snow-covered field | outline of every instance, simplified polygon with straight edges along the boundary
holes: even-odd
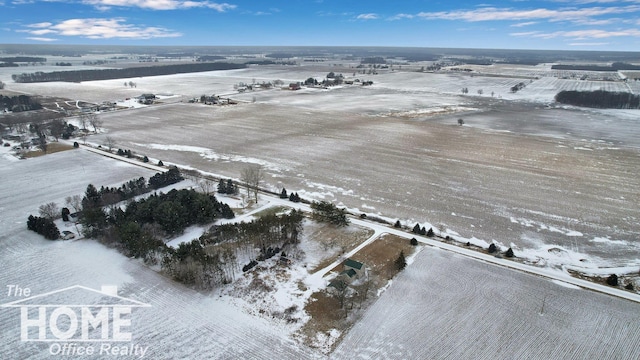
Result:
[[[528,274],[519,273],[467,259],[443,251],[426,248],[417,255],[411,265],[397,277],[387,291],[349,332],[333,354],[336,359],[352,358],[367,359],[546,359],[637,359],[640,355],[640,334],[638,304],[570,287]]]
[[[319,108],[323,102],[339,102],[341,93],[348,99],[351,92],[376,90],[358,89],[331,90],[329,95],[317,94],[297,95],[311,105],[290,106],[259,102],[229,107],[213,107],[196,104],[170,104],[102,116],[107,132],[89,140],[99,145],[107,134],[117,139],[120,146],[163,161],[182,164],[236,179],[247,163],[262,164],[267,171],[266,186],[278,192],[282,186],[303,196],[334,201],[356,210],[401,219],[408,227],[420,221],[445,226],[465,238],[476,238],[515,247],[520,252],[533,249],[542,254],[551,244],[576,255],[576,263],[592,266],[640,266],[640,248],[635,245],[640,210],[637,206],[639,179],[633,169],[640,168],[638,153],[626,140],[640,131],[634,120],[624,112],[539,109],[531,105],[493,104],[489,110],[463,113],[467,126],[454,125],[460,113],[437,115],[433,120],[429,117],[366,115],[347,107],[348,100],[342,100],[342,112],[335,103],[323,112]],[[600,139],[576,139],[566,134],[583,121],[600,122],[599,128],[582,130]],[[606,238],[630,243],[625,247],[609,246],[591,239]],[[546,132],[549,136],[523,136],[523,132]],[[502,132],[490,127],[503,125],[513,130]],[[611,131],[602,135],[606,117]],[[618,135],[625,140],[610,140]]]

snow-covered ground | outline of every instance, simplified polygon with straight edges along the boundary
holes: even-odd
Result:
[[[587,291],[532,275],[512,271],[471,260],[440,250],[426,248],[417,255],[412,264],[396,278],[390,287],[347,334],[331,357],[337,359],[351,358],[372,359],[513,359],[517,358],[538,359],[634,359],[640,357],[640,336],[638,304]]]
[[[0,190],[0,204],[3,215],[0,219],[1,238],[0,262],[4,263],[0,278],[3,289],[0,305],[21,299],[9,295],[6,286],[17,285],[21,288],[29,288],[32,296],[79,285],[98,290],[104,285],[117,285],[118,295],[145,303],[152,306],[133,310],[131,321],[132,344],[149,347],[145,358],[160,359],[192,358],[201,359],[267,358],[272,357],[287,359],[315,358],[321,355],[289,339],[288,330],[263,318],[251,316],[227,299],[189,289],[159,274],[137,260],[128,258],[92,240],[49,241],[25,228],[28,214],[37,214],[39,205],[52,201],[62,206],[66,196],[83,193],[89,183],[96,185],[115,186],[134,178],[151,176],[155,172],[78,149],[17,162],[0,159],[0,175],[4,185]],[[0,351],[6,359],[51,358],[50,343],[20,341],[20,310],[15,308],[0,308]],[[75,303],[85,300],[75,295],[61,300]]]

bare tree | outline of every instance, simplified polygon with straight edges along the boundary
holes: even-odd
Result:
[[[65,204],[73,208],[75,212],[79,212],[82,208],[82,197],[79,195],[75,195],[71,196],[67,196],[65,199]]]
[[[208,179],[207,180],[206,178],[199,181],[198,184],[202,191],[204,193],[208,195],[211,194],[211,193],[214,188],[214,183]]]
[[[84,113],[78,117],[78,118],[81,128],[86,131],[87,130],[88,118],[88,114]]]
[[[261,165],[254,164],[247,167],[242,170],[241,175],[241,180],[247,188],[247,196],[249,196],[251,191],[253,192],[254,198],[255,203],[258,203],[258,195],[259,187],[260,183],[264,180],[264,173]]]
[[[48,148],[48,143],[43,139],[40,140],[42,141],[38,144],[38,148],[45,154],[47,154]]]
[[[89,116],[88,120],[90,124],[94,129],[94,133],[95,131],[97,133],[99,128],[102,126],[103,122],[96,114],[89,114]]]
[[[105,139],[105,144],[108,148],[109,152],[111,152],[113,147],[115,147],[116,143],[116,140],[110,136],[107,136]]]
[[[61,137],[64,132],[66,125],[64,121],[60,119],[54,119],[49,125],[49,129],[51,136],[53,136],[54,137],[57,142],[60,136]]]
[[[40,216],[43,217],[53,220],[53,219],[57,218],[57,216],[61,214],[60,210],[55,202],[51,202],[40,206],[39,209]]]

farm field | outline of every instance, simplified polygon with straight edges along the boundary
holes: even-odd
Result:
[[[640,357],[640,349],[637,345],[640,338],[638,304],[611,298],[602,294],[590,293],[531,275],[514,272],[467,259],[443,251],[426,248],[414,257],[412,264],[395,279],[392,286],[367,312],[345,337],[332,356],[336,359],[351,358],[472,359],[512,359],[516,358],[539,359],[630,359]]]
[[[622,140],[578,140],[566,135],[586,113],[561,109],[538,109],[531,105],[510,103],[491,105],[486,110],[463,112],[466,121],[479,127],[453,125],[460,113],[417,118],[411,116],[369,115],[329,109],[322,111],[300,107],[257,102],[230,107],[210,107],[197,104],[171,104],[121,113],[110,113],[102,115],[108,132],[90,139],[96,144],[102,143],[107,134],[118,140],[120,146],[165,162],[184,164],[209,172],[237,178],[246,163],[262,164],[268,172],[264,185],[274,191],[286,188],[308,198],[335,201],[357,211],[399,218],[407,227],[419,222],[450,229],[450,234],[463,239],[479,239],[484,246],[493,241],[532,254],[531,261],[556,266],[569,263],[580,267],[637,266],[640,250],[635,239],[640,211],[637,207],[638,195],[634,190],[639,184],[634,169],[639,167],[637,151],[624,145]],[[557,136],[526,136],[522,133],[538,131]],[[483,128],[502,125],[512,130],[502,132]],[[561,249],[561,256],[547,251],[555,246]],[[614,127],[635,120],[622,118]],[[593,112],[593,117],[604,117],[604,113]],[[557,120],[562,116],[568,119],[566,124]],[[638,131],[630,125],[630,133]]]

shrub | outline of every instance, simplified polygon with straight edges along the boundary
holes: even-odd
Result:
[[[148,157],[146,156],[144,156],[143,161],[144,163],[148,163],[149,161]]]
[[[74,148],[79,148],[79,143],[78,142],[74,142],[73,145]]]
[[[401,251],[398,257],[395,262],[395,264],[398,270],[403,270],[406,266],[407,265],[405,257],[403,251]]]
[[[401,228],[401,224],[399,220],[397,220],[394,225],[394,228]]]
[[[618,286],[618,278],[616,274],[612,274],[607,278],[606,283],[611,286]]]
[[[634,289],[633,283],[631,282],[629,282],[625,287],[625,289],[633,291]]]
[[[497,249],[496,245],[492,243],[489,247],[488,250],[489,253],[494,253],[498,250]]]
[[[414,246],[418,245],[418,242],[416,238],[412,238],[410,241],[410,244]]]
[[[470,242],[468,242],[464,245],[468,247],[471,246]]]

